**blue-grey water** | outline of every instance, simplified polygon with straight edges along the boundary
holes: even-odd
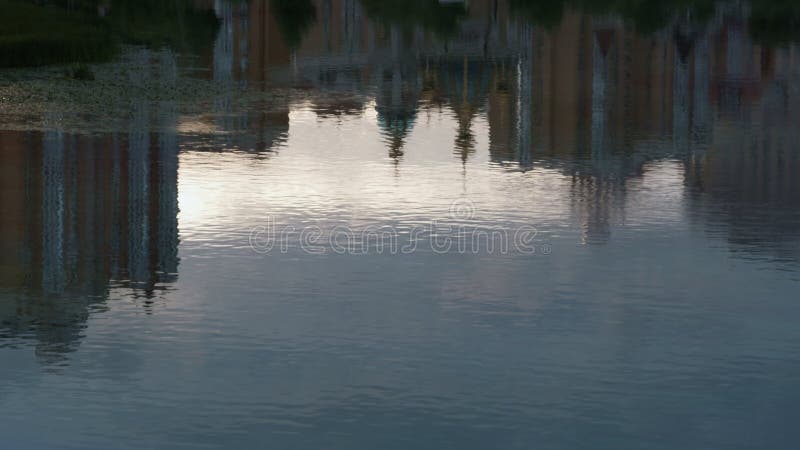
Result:
[[[572,4],[540,23],[521,1],[397,2],[315,0],[286,14],[284,1],[196,1],[181,14],[214,14],[220,25],[195,40],[144,45],[126,42],[110,62],[91,63],[92,80],[73,79],[59,66],[0,70],[0,448],[7,449],[720,449],[797,449],[800,441],[800,91],[800,46],[759,17],[758,6],[728,1],[699,14],[682,4],[651,31],[626,11],[587,12]]]

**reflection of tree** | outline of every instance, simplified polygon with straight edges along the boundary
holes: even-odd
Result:
[[[392,25],[397,25],[404,29],[412,29],[418,26],[433,31],[442,36],[451,36],[458,30],[459,22],[466,15],[467,11],[462,3],[443,3],[436,0],[362,0],[362,4],[369,16],[376,20]]]
[[[550,27],[557,25],[561,20],[564,10],[568,8],[575,9],[591,14],[614,14],[635,25],[639,32],[653,32],[661,29],[668,25],[677,15],[688,15],[701,22],[708,20],[714,14],[716,0],[663,0],[659,1],[647,0],[509,0],[512,9],[534,23]]]
[[[303,37],[316,20],[316,9],[311,0],[273,0],[270,5],[271,12],[276,20],[282,36],[287,46],[291,48],[296,48],[301,44]]]
[[[169,46],[175,49],[199,50],[208,47],[214,40],[218,27],[218,22],[212,11],[198,9],[191,0],[113,0],[107,15],[107,19],[115,35],[124,42],[147,45],[153,47]]]
[[[192,0],[117,0],[110,2],[106,0],[58,1],[51,5],[43,6],[10,0],[0,0],[0,9],[3,13],[0,17],[0,66],[19,66],[104,60],[110,57],[116,52],[119,43],[130,43],[155,47],[168,46],[178,49],[198,50],[207,47],[215,38],[219,24],[211,11],[198,9]]]
[[[795,0],[775,0],[767,1],[753,2],[750,19],[750,31],[755,40],[768,43],[780,43],[796,41],[800,41],[800,3]]]
[[[0,0],[0,67],[27,66],[108,59],[116,52],[116,46],[111,38],[111,32],[103,20],[79,12],[44,7],[16,1]]]

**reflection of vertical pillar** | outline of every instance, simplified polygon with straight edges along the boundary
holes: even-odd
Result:
[[[523,44],[520,47],[520,52],[517,64],[517,125],[516,129],[517,139],[517,160],[525,166],[531,162],[532,130],[533,79],[532,55],[533,41],[533,27],[527,24],[522,26],[520,33]]]
[[[376,47],[376,41],[377,37],[374,23],[370,20],[367,25],[367,49],[369,54],[374,54]]]
[[[742,31],[736,26],[730,28],[727,34],[726,71],[729,78],[740,79],[744,76],[744,67],[743,54],[745,45]]]
[[[607,56],[602,50],[596,34],[593,39],[592,76],[592,95],[591,122],[591,153],[593,158],[598,159],[602,159],[605,153],[606,121],[606,109],[607,61]]]
[[[392,26],[390,34],[393,62],[391,80],[391,108],[402,108],[402,79],[400,63],[400,54],[402,45],[400,31],[397,26]]]
[[[694,64],[694,75],[693,80],[694,86],[693,97],[691,133],[692,137],[692,151],[704,151],[709,145],[711,140],[712,116],[712,112],[710,102],[710,61],[709,40],[703,35],[696,41]]]
[[[361,18],[360,4],[358,0],[345,0],[343,7],[344,36],[348,54],[351,54],[359,50],[359,45],[361,38],[360,22]]]
[[[221,21],[221,25],[215,42],[213,62],[214,70],[214,80],[218,82],[223,81],[228,81],[232,79],[234,62],[234,25],[232,7],[229,0],[215,0],[215,11],[217,16]]]
[[[43,187],[42,222],[42,236],[43,248],[42,277],[43,289],[47,292],[60,292],[65,288],[64,257],[64,168],[65,160],[63,131],[52,129],[44,132],[44,150],[42,171]]]
[[[82,212],[80,220],[80,229],[79,252],[82,257],[81,264],[82,269],[81,278],[85,288],[92,289],[92,285],[99,276],[100,258],[103,235],[99,232],[103,226],[97,226],[99,207],[102,203],[102,198],[106,193],[98,183],[97,157],[94,140],[90,135],[82,138],[86,144],[79,149],[80,153],[78,160],[80,165],[77,169],[80,173],[79,183],[83,184],[83,188],[78,190],[82,196]]]
[[[234,22],[231,0],[215,0],[215,11],[217,16],[222,22],[214,45],[213,70],[214,81],[218,84],[227,85],[233,81],[234,53]],[[222,89],[223,93],[214,97],[213,110],[216,124],[219,129],[227,132],[233,129],[231,118],[232,103],[230,89]]]
[[[175,103],[171,101],[159,103],[159,140],[157,160],[157,171],[158,207],[156,237],[158,252],[157,268],[162,277],[162,281],[170,281],[178,269],[178,224],[177,220],[178,210],[178,154],[177,127],[178,115]],[[176,84],[177,79],[177,68],[174,56],[171,51],[165,50],[161,54],[161,60],[160,69],[163,74],[162,79],[168,86]]]
[[[144,99],[137,99],[132,103],[133,117],[129,134],[129,190],[128,194],[129,222],[129,273],[131,281],[146,281],[148,277],[149,245],[150,238],[149,233],[149,150],[150,146],[148,102]],[[144,72],[138,75],[143,79],[148,75]],[[145,63],[142,70],[148,70]]]
[[[64,236],[64,243],[63,247],[64,251],[65,263],[64,271],[67,281],[73,279],[78,266],[78,253],[79,249],[78,238],[79,219],[78,202],[78,176],[77,172],[78,160],[78,137],[75,135],[71,135],[64,148]]]
[[[720,96],[722,104],[725,110],[729,112],[738,111],[740,107],[740,93],[741,81],[745,74],[744,69],[743,51],[745,46],[743,33],[737,25],[729,27],[726,37],[726,54],[724,72],[727,79],[724,85],[725,87]]]
[[[332,9],[331,0],[322,0],[321,14],[322,18],[322,30],[323,48],[326,53],[330,53],[332,49],[331,38],[331,23]]]
[[[677,47],[675,48],[674,68],[673,99],[673,139],[675,150],[679,152],[686,151],[688,147],[689,119],[689,67],[688,58],[682,58]]]
[[[112,278],[118,278],[120,275],[122,252],[122,225],[124,216],[123,207],[127,202],[123,200],[122,191],[122,152],[118,136],[113,134],[112,139],[112,145],[110,151],[111,166],[110,183],[110,204],[112,209],[111,214],[110,229],[110,269]]]
[[[240,30],[238,46],[239,50],[239,66],[240,74],[246,74],[249,66],[249,50],[248,46],[249,26],[249,2],[240,2],[239,7],[239,24]],[[246,76],[241,78],[246,80]]]

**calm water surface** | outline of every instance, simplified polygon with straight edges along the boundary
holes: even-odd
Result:
[[[550,23],[537,23],[516,2],[470,1],[468,7],[417,1],[420,13],[408,15],[374,1],[318,0],[291,11],[257,0],[249,2],[196,2],[186,10],[219,18],[219,28],[191,46],[124,46],[111,62],[91,65],[94,81],[65,78],[62,67],[0,71],[0,447],[20,449],[194,448],[397,449],[795,449],[800,438],[800,301],[800,45],[763,39],[754,7],[737,2],[720,4],[702,16],[682,9],[648,32],[624,11],[593,15],[567,7]],[[474,230],[508,235],[534,229],[524,248],[468,241]],[[393,251],[388,242],[363,237],[366,230],[390,230],[409,251]],[[335,235],[349,229],[343,248]]]

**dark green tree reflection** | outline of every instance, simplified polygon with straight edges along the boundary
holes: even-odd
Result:
[[[434,0],[362,0],[362,4],[370,17],[387,24],[398,25],[405,29],[409,29],[419,26],[427,30],[433,31],[440,36],[450,36],[457,31],[460,20],[466,16],[467,10],[464,3],[444,3]]]
[[[276,0],[270,3],[270,10],[278,24],[282,36],[287,46],[294,49],[300,45],[304,36],[316,21],[316,6],[309,0]]]

